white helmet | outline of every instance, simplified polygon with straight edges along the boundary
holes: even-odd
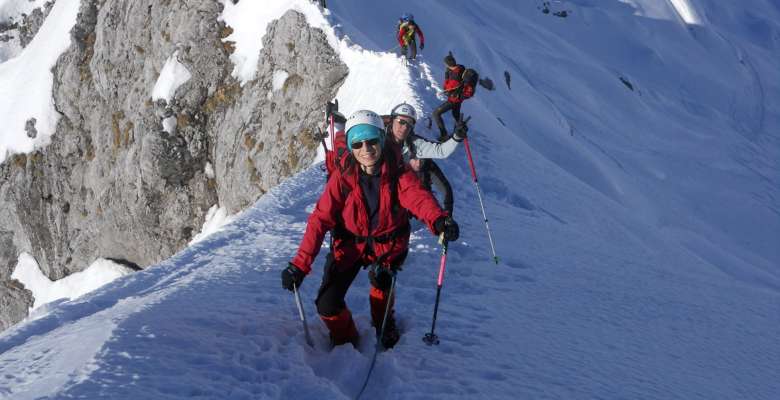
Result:
[[[409,104],[404,102],[404,103],[399,104],[393,108],[390,115],[394,118],[397,116],[406,116],[412,118],[416,122],[417,118],[417,114],[415,108]]]
[[[379,115],[372,111],[368,110],[359,110],[350,115],[346,122],[345,129],[345,133],[348,133],[351,128],[357,125],[366,124],[372,125],[383,131],[385,127],[382,119]]]

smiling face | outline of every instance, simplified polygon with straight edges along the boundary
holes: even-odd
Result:
[[[354,143],[351,150],[354,157],[362,167],[373,167],[377,165],[381,155],[381,147],[378,138]],[[354,147],[361,146],[358,148]]]
[[[392,128],[392,134],[393,138],[396,143],[402,143],[408,136],[412,130],[414,126],[414,120],[407,116],[397,116],[393,119]]]

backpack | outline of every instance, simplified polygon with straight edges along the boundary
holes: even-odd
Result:
[[[345,163],[346,155],[350,155],[346,141],[345,126],[346,118],[338,110],[338,99],[334,103],[328,102],[326,106],[326,114],[333,125],[326,127],[327,131],[323,133],[319,127],[318,129],[319,133],[315,135],[316,139],[320,141],[325,152],[325,162],[321,169],[326,172],[326,181],[335,170],[345,170]],[[327,141],[331,141],[331,149],[328,148]]]
[[[464,69],[462,76],[462,90],[461,92],[463,100],[472,97],[475,93],[479,80],[479,73],[475,70],[471,68]]]
[[[400,35],[401,30],[405,30],[403,38],[406,43],[409,43],[414,37],[416,29],[415,26],[416,26],[413,20],[408,21],[404,21],[400,20],[397,27],[397,31]]]
[[[328,178],[336,170],[343,171],[348,164],[346,161],[347,156],[351,154],[347,148],[346,135],[342,126],[340,130],[336,131],[333,135],[332,149],[326,149],[325,154],[325,167]]]

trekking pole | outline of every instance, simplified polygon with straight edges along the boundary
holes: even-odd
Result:
[[[394,272],[392,276],[391,287],[389,291],[386,307],[379,335],[378,334],[374,354],[369,369],[364,382],[359,392],[355,398],[355,400],[359,400],[365,389],[369,380],[375,364],[377,356],[382,345],[382,341],[390,308],[396,283],[396,276]]]
[[[306,342],[310,347],[314,347],[311,338],[308,327],[299,292],[298,293],[297,285],[293,284],[294,294],[300,318],[302,322],[304,330]]]
[[[496,253],[494,243],[486,214],[483,200],[480,187],[478,181],[472,154],[469,143],[468,136],[464,140],[465,148],[471,171],[472,176],[477,192],[479,201],[491,248],[493,255],[494,262],[498,265],[499,261]],[[465,121],[466,123],[470,118],[470,117]],[[462,114],[461,117],[461,122],[463,122],[462,119]]]
[[[442,243],[442,253],[440,261],[439,273],[438,274],[437,289],[433,315],[431,331],[425,334],[422,340],[428,345],[438,345],[439,341],[438,336],[434,333],[441,291],[443,284],[443,280],[446,267],[446,262],[448,245],[448,241],[445,240],[442,232],[440,239]]]

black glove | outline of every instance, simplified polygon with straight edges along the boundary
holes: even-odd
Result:
[[[281,271],[281,275],[282,283],[282,287],[290,291],[293,291],[293,285],[299,288],[305,276],[305,273],[293,264],[288,263],[288,267]]]
[[[452,137],[455,141],[460,142],[467,138],[468,128],[467,121],[460,121],[456,123],[456,125]]]
[[[423,50],[424,48],[424,43],[421,43],[420,46],[420,50]]]
[[[447,216],[443,216],[434,221],[434,228],[439,235],[443,232],[445,241],[454,241],[458,239],[459,235],[459,226],[451,217]]]
[[[370,282],[372,286],[376,288],[384,291],[390,289],[392,282],[392,277],[396,274],[397,270],[396,268],[389,269],[375,264],[370,267],[368,274]]]

